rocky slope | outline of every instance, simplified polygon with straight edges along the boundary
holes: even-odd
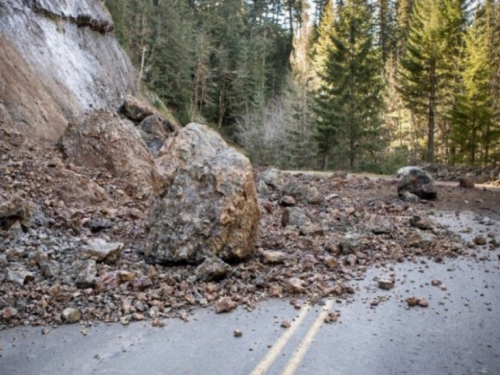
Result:
[[[11,143],[19,143],[18,135],[34,140],[53,142],[59,138],[70,120],[92,110],[107,108],[116,110],[123,104],[126,94],[136,91],[133,68],[128,58],[120,48],[113,34],[113,24],[102,0],[0,0],[0,103],[0,129],[5,134],[3,148],[9,147],[6,137],[14,138]]]

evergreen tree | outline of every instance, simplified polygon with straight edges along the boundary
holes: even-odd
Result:
[[[379,55],[373,45],[374,32],[373,13],[368,1],[364,0],[349,0],[337,7],[337,16],[334,21],[330,35],[331,45],[327,51],[327,57],[324,72],[320,72],[321,85],[317,93],[315,109],[317,118],[316,124],[318,135],[318,140],[323,167],[331,166],[328,160],[335,148],[345,144],[347,155],[347,167],[353,169],[357,167],[358,160],[364,151],[374,152],[378,143],[381,105],[381,67]]]

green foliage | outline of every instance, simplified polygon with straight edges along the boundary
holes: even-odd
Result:
[[[357,169],[357,161],[363,154],[376,152],[380,145],[380,115],[382,107],[381,92],[382,87],[380,55],[373,45],[373,34],[374,26],[371,8],[367,0],[349,0],[339,7],[329,34],[331,44],[327,44],[324,71],[319,72],[321,83],[316,95],[315,105],[317,134],[320,154],[325,168],[340,163],[350,169]]]

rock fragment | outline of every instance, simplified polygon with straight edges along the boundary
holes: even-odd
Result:
[[[380,289],[387,290],[393,289],[395,285],[394,280],[390,279],[380,279],[378,282],[378,286]]]
[[[481,235],[477,235],[473,240],[476,245],[486,245],[487,243],[487,241],[485,237]]]
[[[398,195],[403,196],[405,191],[413,194],[422,199],[437,199],[437,191],[435,183],[432,177],[425,171],[418,167],[404,167],[399,170],[397,174],[401,176],[401,179],[398,184]]]
[[[301,279],[294,277],[293,277],[288,280],[288,286],[291,292],[298,293],[304,293],[305,291],[304,283]]]
[[[216,302],[215,307],[215,311],[217,314],[222,313],[230,312],[236,308],[236,303],[229,297],[222,297]]]
[[[116,260],[120,255],[124,246],[123,243],[117,242],[107,242],[106,240],[99,238],[92,238],[94,239],[89,239],[87,244],[82,246],[80,254],[83,260],[89,258],[99,262],[107,260]]]
[[[283,320],[280,325],[282,328],[286,328],[287,329],[291,327],[291,322],[287,320]]]
[[[205,281],[210,281],[223,279],[229,271],[230,266],[219,258],[214,256],[215,257],[207,257],[195,270],[195,274],[197,279]]]
[[[97,271],[97,266],[96,261],[92,259],[81,261],[76,262],[75,267],[77,274],[75,283],[77,287],[81,289],[94,288]]]
[[[238,330],[234,330],[233,332],[233,336],[239,338],[240,336],[241,338],[243,334],[242,331]]]
[[[81,318],[81,314],[79,310],[77,309],[68,307],[63,310],[62,315],[63,321],[69,324],[71,324],[79,322]]]
[[[34,277],[33,273],[23,268],[11,268],[7,269],[7,281],[13,282],[18,284],[19,285],[23,286],[27,282],[34,279]]]
[[[470,189],[474,188],[475,187],[474,180],[469,176],[466,176],[459,178],[458,183],[459,181],[459,187]]]
[[[294,227],[299,228],[303,226],[308,222],[308,218],[305,212],[302,208],[296,207],[286,207],[282,212],[282,218],[281,222],[283,227],[290,226]]]

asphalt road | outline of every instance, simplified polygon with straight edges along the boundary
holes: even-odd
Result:
[[[178,320],[166,320],[164,328],[152,328],[148,322],[123,327],[119,324],[93,326],[84,336],[79,325],[51,328],[47,335],[41,335],[41,328],[23,327],[0,332],[0,375],[57,375],[118,374],[179,375],[183,374],[224,375],[304,375],[314,374],[337,375],[389,375],[411,374],[444,375],[500,374],[500,261],[497,256],[498,251],[476,250],[479,256],[475,259],[448,260],[440,264],[425,260],[419,263],[404,263],[371,269],[351,302],[326,300],[323,306],[304,306],[297,311],[285,300],[272,300],[262,303],[253,313],[238,309],[232,313],[217,315],[211,310],[198,309],[188,323]],[[471,225],[477,231],[500,233],[498,224],[486,227],[475,224],[466,213],[458,220],[452,215],[439,218],[457,230]],[[389,291],[379,289],[374,279],[395,273],[396,287]],[[429,307],[407,307],[405,299],[412,296],[423,297],[429,301]],[[324,324],[324,316],[335,309],[341,314],[337,323]],[[439,279],[446,288],[431,286],[431,279]],[[283,320],[293,321],[289,329],[279,327]],[[244,334],[239,338],[232,336],[236,328]],[[371,306],[370,301],[380,300],[378,306]],[[489,259],[476,260],[484,255]]]

